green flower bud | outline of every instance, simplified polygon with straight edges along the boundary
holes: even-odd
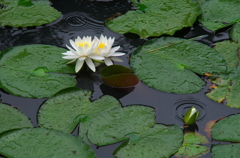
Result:
[[[193,107],[187,111],[184,117],[184,123],[188,125],[192,125],[195,124],[195,123],[197,120],[200,114],[200,111],[197,111],[195,107]]]

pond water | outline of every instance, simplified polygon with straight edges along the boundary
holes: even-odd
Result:
[[[138,35],[128,34],[123,35],[112,32],[103,24],[105,20],[119,13],[123,14],[132,8],[131,4],[126,0],[111,1],[107,2],[101,1],[73,0],[52,0],[52,6],[63,14],[61,18],[52,24],[44,25],[40,27],[21,28],[1,27],[0,30],[0,49],[3,50],[10,47],[28,44],[47,44],[65,48],[65,44],[69,44],[69,39],[73,39],[79,36],[99,36],[103,34],[109,37],[115,37],[115,41],[114,45],[121,45],[120,51],[128,54],[120,58],[125,62],[119,63],[114,63],[129,67],[129,58],[132,52],[139,46],[145,43],[148,39],[140,39]],[[206,136],[204,129],[207,122],[231,115],[239,113],[240,110],[227,107],[221,103],[214,102],[206,97],[205,93],[208,92],[209,83],[206,77],[202,77],[207,83],[200,92],[191,94],[176,94],[159,91],[149,87],[142,82],[138,83],[132,91],[120,91],[105,85],[99,76],[99,72],[93,73],[86,67],[81,70],[77,76],[78,83],[77,87],[93,91],[91,100],[95,100],[104,95],[110,95],[118,99],[123,106],[138,104],[153,107],[156,111],[156,122],[168,125],[171,124],[176,124],[183,127],[183,115],[189,108],[193,106],[200,110],[201,114],[195,126],[191,128],[186,128],[186,130],[196,131]],[[9,104],[21,110],[25,115],[31,119],[34,127],[38,127],[36,115],[40,106],[47,99],[29,99],[11,95],[5,92],[2,88],[0,92],[2,102]],[[211,46],[216,42],[229,39],[228,35],[230,27],[226,28],[214,33],[204,29],[199,23],[195,23],[192,28],[186,28],[175,33],[175,37],[191,38],[202,35],[206,35],[201,38],[198,41]],[[113,158],[112,153],[120,143],[102,147],[92,146],[98,158]],[[213,144],[217,144],[220,142],[213,141],[208,137],[211,144],[205,144],[209,147]],[[211,158],[210,153],[201,157],[206,158]],[[74,131],[74,136],[78,131]]]

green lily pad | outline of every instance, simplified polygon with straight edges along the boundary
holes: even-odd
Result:
[[[41,107],[38,114],[38,119],[39,125],[45,128],[54,129],[70,133],[75,129],[79,122],[84,120],[90,117],[94,117],[100,113],[104,111],[108,111],[115,108],[120,108],[121,104],[114,98],[110,96],[105,96],[100,99],[95,101],[92,103],[90,102],[91,92],[87,90],[82,90],[78,88],[69,88],[71,89],[64,90],[60,92],[53,97],[47,100]]]
[[[234,0],[207,0],[209,1],[205,1],[201,6],[202,12],[201,18],[200,16],[199,20],[204,26],[205,27],[210,30],[215,31],[219,29],[233,24],[239,20],[240,20],[240,16],[239,11],[240,1]]]
[[[240,21],[236,23],[232,28],[230,32],[230,37],[231,37],[233,41],[238,42],[240,42]]]
[[[135,4],[138,9],[135,11],[129,11],[124,15],[118,17],[112,20],[106,22],[106,26],[111,30],[118,33],[122,34],[127,33],[135,33],[142,37],[142,38],[146,38],[152,36],[159,36],[164,34],[173,35],[177,30],[181,30],[182,28],[191,26],[196,21],[197,17],[201,12],[200,6],[197,1],[185,0],[186,1],[172,0],[150,0],[152,1],[146,0],[141,0],[138,2],[135,0],[130,0]]]
[[[14,129],[23,128],[30,128],[32,127],[32,123],[31,122],[23,113],[16,109],[8,105],[0,103],[0,133],[10,130]]]
[[[151,128],[150,128],[146,131],[138,135],[131,135],[129,140],[128,140],[124,142],[115,150],[114,155],[115,158],[147,158],[145,157],[154,158],[160,157],[163,158],[167,158],[169,157],[178,151],[178,149],[181,145],[183,140],[183,134],[181,129],[176,125],[167,126],[158,124]]]
[[[193,132],[188,132],[184,134],[184,143],[183,143],[181,148],[179,148],[179,151],[174,155],[178,157],[190,158],[194,158],[199,157],[209,152],[210,150],[209,148],[198,144],[203,144],[208,143],[208,141],[206,137],[201,135],[201,134]]]
[[[240,154],[240,144],[226,144],[222,145],[214,145],[212,148],[211,152],[212,158],[238,158]]]
[[[80,124],[80,133],[79,135],[85,139],[84,137],[87,137],[90,142],[99,146],[101,146],[115,143],[126,139],[127,135],[135,133],[138,134],[143,132],[154,125],[155,123],[154,109],[149,107],[137,105],[132,105],[122,108],[117,108],[107,112],[102,112],[98,114],[98,115],[94,117],[90,117],[82,122]]]
[[[130,64],[135,73],[139,78],[142,81],[149,86],[162,91],[176,93],[192,93],[200,91],[205,83],[197,74],[202,75],[207,72],[224,72],[226,69],[226,64],[224,60],[220,54],[215,50],[205,45],[195,41],[184,40],[179,38],[169,37],[163,37],[158,39],[154,39],[147,42],[142,46],[136,49],[131,56]],[[157,50],[152,52],[148,52],[157,49]]]
[[[138,77],[135,74],[134,75],[132,70],[126,67],[119,65],[112,65],[104,68],[100,73],[100,75],[104,82],[108,85],[114,87],[128,87],[136,85],[139,81]]]
[[[76,81],[74,76],[64,73],[74,73],[74,66],[66,65],[66,60],[62,59],[62,53],[68,51],[64,49],[55,46],[47,45],[33,44],[31,45],[27,45],[14,47],[3,51],[0,55],[0,74],[5,74],[0,76],[0,88],[2,88],[6,91],[18,96],[26,97],[31,98],[44,98],[52,96],[59,91],[66,88],[76,86]]]
[[[240,124],[239,120],[240,118],[240,114],[236,114],[222,119],[215,124],[214,125],[212,128],[211,135],[212,135],[212,139],[220,141],[240,142],[240,134],[239,130]]]
[[[210,74],[210,79],[213,83],[214,84],[210,86],[211,90],[210,92],[206,94],[207,97],[215,101],[220,102],[218,103],[223,102],[228,106],[235,108],[240,108],[240,98],[238,97],[240,93],[240,71],[238,66],[239,60],[239,54],[238,49],[240,48],[240,44],[228,41],[224,41],[216,44],[216,48],[224,57],[227,61],[228,63],[228,73],[223,73],[219,75],[217,74]]]
[[[0,154],[1,154],[10,158],[16,157],[19,158],[24,158],[28,157],[29,158],[52,157],[58,158],[62,157],[69,158],[94,158],[96,157],[92,149],[87,145],[80,139],[69,134],[61,132],[62,131],[49,130],[42,128],[34,128],[32,129],[23,129],[11,132],[1,137],[0,142]]]
[[[50,6],[50,2],[45,0],[2,0],[0,3],[1,4],[5,6],[0,11],[0,25],[2,26],[23,27],[34,26],[38,26],[49,23],[53,22],[58,19],[61,15],[61,13],[57,11],[57,10]]]

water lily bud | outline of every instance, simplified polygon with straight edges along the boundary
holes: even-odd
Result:
[[[184,117],[184,123],[188,125],[192,125],[195,124],[195,123],[197,120],[200,114],[200,111],[197,111],[195,107],[193,107],[187,111]]]

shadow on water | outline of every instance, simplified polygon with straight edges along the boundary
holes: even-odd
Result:
[[[63,17],[54,23],[34,28],[22,28],[0,27],[0,33],[1,35],[0,40],[3,41],[0,45],[1,50],[20,45],[37,43],[54,45],[65,48],[65,44],[69,44],[69,39],[79,36],[99,36],[102,34],[116,38],[114,45],[121,45],[121,51],[129,54],[120,58],[125,62],[118,64],[129,67],[129,55],[140,45],[144,44],[149,39],[140,39],[138,35],[128,34],[123,35],[112,32],[104,26],[104,21],[118,12],[124,14],[133,7],[127,0],[123,0],[104,2],[80,0],[79,1],[73,0],[52,0],[52,6],[63,13]],[[200,110],[201,114],[197,123],[197,127],[192,129],[206,136],[204,129],[207,122],[240,112],[238,109],[232,109],[209,99],[204,95],[208,90],[206,85],[201,92],[190,94],[176,94],[159,91],[149,87],[141,82],[132,89],[128,91],[121,91],[108,86],[104,84],[97,73],[93,73],[85,69],[80,72],[77,76],[78,83],[77,86],[81,88],[93,91],[92,100],[98,99],[103,95],[110,95],[118,99],[123,106],[135,104],[149,106],[155,108],[156,112],[156,122],[164,124],[176,124],[182,127],[184,124],[182,120],[183,116],[188,109],[193,106]],[[229,34],[230,27],[221,30],[215,33],[204,29],[197,21],[192,28],[186,28],[177,32],[174,36],[188,39],[196,36],[205,35],[201,38],[196,40],[212,47],[214,43],[224,40],[229,39]],[[30,118],[33,123],[34,127],[38,127],[36,115],[40,105],[47,99],[28,99],[15,96],[8,94],[2,90],[0,93],[2,102],[9,104],[20,109],[26,116]],[[100,147],[92,146],[98,158],[113,158],[112,153],[121,143]],[[211,158],[209,152],[202,158]],[[72,134],[77,135],[77,130]],[[210,143],[206,145],[210,147]]]

